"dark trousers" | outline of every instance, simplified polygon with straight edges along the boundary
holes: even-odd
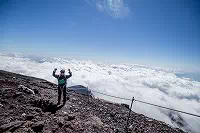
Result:
[[[66,86],[58,86],[58,104],[60,104],[61,96],[63,92],[63,104],[67,103],[66,102]]]

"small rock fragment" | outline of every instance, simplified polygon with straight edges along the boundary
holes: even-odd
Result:
[[[22,115],[23,117],[27,115],[25,114],[24,112]]]

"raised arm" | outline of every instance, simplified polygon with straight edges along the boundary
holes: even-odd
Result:
[[[70,78],[72,75],[72,73],[69,68],[68,71],[69,75],[66,75],[66,79]]]
[[[58,68],[55,68],[52,75],[56,78],[60,77],[59,76],[55,74],[57,69]]]

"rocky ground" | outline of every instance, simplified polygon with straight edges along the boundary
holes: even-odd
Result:
[[[89,101],[87,96],[83,95],[70,91],[68,95],[69,98],[65,105],[57,106],[55,105],[57,101],[57,87],[56,85],[45,80],[2,71],[0,71],[0,132],[42,132],[49,133],[53,132],[56,133],[63,132],[72,133],[70,132],[79,133],[91,133],[95,132],[102,133],[109,133],[126,132],[126,124],[127,116],[129,111],[128,108],[123,105],[108,102],[101,99],[97,99],[90,97]],[[134,113],[136,112],[131,112],[129,121],[128,132],[133,133],[181,133],[184,131],[172,127],[163,122],[152,119],[140,114]]]

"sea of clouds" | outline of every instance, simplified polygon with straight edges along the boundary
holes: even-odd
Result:
[[[97,91],[111,95],[127,98],[135,97],[135,99],[141,100],[167,107],[188,112],[195,114],[200,115],[200,82],[192,80],[188,78],[181,78],[176,76],[176,72],[180,72],[180,70],[167,69],[157,68],[139,65],[128,65],[122,64],[120,65],[104,63],[99,63],[87,60],[79,60],[59,58],[43,58],[32,56],[27,56],[19,54],[0,54],[0,69],[13,72],[45,79],[52,82],[57,83],[56,79],[52,76],[52,72],[54,68],[58,68],[58,70],[65,68],[66,70],[70,68],[73,73],[73,77],[68,80],[68,86],[77,85],[83,85],[88,87],[92,90]],[[169,117],[170,111],[147,105],[136,102],[134,102],[132,110],[145,115],[165,122],[172,126],[177,127],[177,125],[171,121]],[[190,130],[197,133],[200,131],[200,118],[195,117],[183,114],[178,114],[176,112],[174,117],[179,116],[185,121],[183,129],[188,131]],[[97,93],[93,94],[98,97],[115,102],[130,104],[130,101],[121,100],[101,95]]]

